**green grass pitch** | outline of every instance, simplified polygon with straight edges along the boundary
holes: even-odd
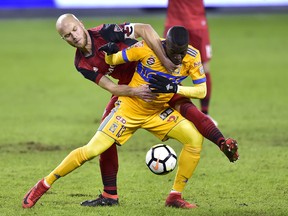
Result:
[[[109,99],[110,95],[99,87],[83,78],[75,69],[73,63],[75,50],[62,41],[55,30],[55,19],[15,20],[0,20],[1,38],[1,46],[0,57],[1,61],[0,96],[1,105],[0,120],[0,149],[1,167],[0,214],[4,216],[35,215],[152,215],[228,215],[249,215],[253,216],[288,215],[287,207],[288,193],[288,111],[288,69],[288,39],[288,15],[247,14],[243,15],[212,15],[208,17],[213,48],[213,58],[211,62],[213,85],[210,113],[219,123],[219,127],[225,136],[237,139],[239,143],[240,160],[232,165],[215,145],[205,139],[199,165],[183,193],[184,198],[199,205],[199,209],[187,210],[164,208],[164,202],[172,185],[175,171],[165,176],[156,176],[149,171],[145,164],[145,155],[150,146],[160,142],[146,131],[139,130],[119,151],[120,167],[118,177],[120,207],[88,208],[82,207],[78,204],[83,200],[95,198],[102,188],[98,159],[88,162],[73,173],[55,183],[50,191],[31,209],[22,209],[21,200],[29,188],[46,175],[74,148],[86,144],[96,131],[104,108]],[[102,23],[121,22],[127,21],[150,23],[162,36],[164,20],[164,15],[155,15],[148,17],[126,17],[82,19],[88,28]],[[170,139],[167,143],[179,153],[181,145]]]

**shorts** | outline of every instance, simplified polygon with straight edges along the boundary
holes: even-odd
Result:
[[[164,141],[167,139],[167,134],[180,122],[187,119],[183,118],[180,113],[175,110],[167,105],[160,111],[153,114],[148,115],[145,112],[141,113],[141,109],[139,112],[136,112],[128,106],[130,105],[125,104],[121,101],[118,100],[115,107],[107,117],[103,121],[100,125],[98,130],[106,134],[115,140],[120,145],[124,144],[133,134],[137,129],[141,128],[146,130],[152,133],[161,140]]]

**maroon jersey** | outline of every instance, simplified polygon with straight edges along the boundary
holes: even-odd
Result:
[[[176,25],[181,25],[187,28],[198,29],[206,28],[206,16],[204,4],[203,0],[169,0],[168,4],[167,15],[165,26],[169,26],[170,27]]]
[[[88,30],[90,36],[92,40],[92,54],[86,58],[79,49],[76,50],[75,59],[74,63],[77,70],[86,78],[98,84],[100,78],[104,75],[108,75],[118,80],[118,84],[128,84],[133,76],[137,62],[133,62],[119,65],[115,66],[106,64],[105,60],[105,56],[103,52],[98,50],[98,48],[105,44],[109,42],[103,38],[102,34],[101,29],[103,30],[104,25],[99,26]],[[123,42],[117,42],[117,44],[121,51],[122,50],[138,41],[130,39],[126,39],[125,40],[123,36]],[[117,26],[123,28],[125,24]]]
[[[210,40],[208,27],[205,10],[204,4],[203,0],[169,0],[168,5],[167,14],[165,24],[164,36],[166,36],[168,30],[173,26],[177,25],[184,26],[188,30],[189,34],[189,43],[194,47],[200,51],[201,55],[201,59],[203,63],[204,63],[210,60],[212,56],[212,49],[210,44]]]

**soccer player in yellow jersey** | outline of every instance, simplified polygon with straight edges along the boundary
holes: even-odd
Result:
[[[177,69],[168,73],[160,63],[156,56],[148,46],[142,41],[131,47],[112,55],[107,55],[116,52],[115,44],[109,44],[100,49],[107,52],[105,60],[110,64],[120,64],[129,61],[139,61],[134,75],[129,85],[134,86],[149,85],[151,89],[157,96],[155,100],[151,101],[144,101],[135,97],[120,96],[115,107],[112,111],[101,124],[96,133],[89,142],[85,145],[72,151],[52,172],[41,180],[33,187],[28,192],[24,197],[22,204],[23,208],[32,208],[39,199],[51,186],[58,178],[63,177],[82,165],[87,161],[92,159],[106,150],[115,142],[122,146],[128,140],[137,129],[142,128],[147,130],[163,141],[169,138],[177,139],[183,146],[183,147],[178,159],[178,167],[172,189],[166,200],[165,205],[178,208],[195,208],[197,206],[184,200],[181,195],[188,181],[191,177],[199,161],[203,141],[203,137],[191,122],[187,120],[179,113],[168,105],[169,99],[176,93],[193,98],[201,98],[205,97],[206,91],[206,79],[200,59],[200,55],[199,51],[188,45],[188,31],[183,27],[179,26],[175,26],[168,31],[166,40],[163,40],[164,49],[167,55],[174,64],[178,65]],[[179,83],[189,75],[192,79],[195,86],[180,86]]]
[[[163,93],[168,93],[166,94],[160,94],[157,99],[148,103],[136,97],[123,97],[119,100],[127,102],[133,110],[134,106],[137,111],[139,107],[142,107],[143,113],[155,112],[156,109],[161,109],[167,105],[167,103],[175,93],[192,98],[202,98],[206,93],[206,79],[202,64],[201,63],[199,51],[187,44],[184,37],[179,34],[179,38],[177,38],[177,42],[180,41],[182,46],[173,47],[175,44],[172,39],[176,40],[175,37],[169,38],[170,33],[168,36],[167,40],[163,41],[165,47],[166,53],[174,64],[178,65],[177,69],[168,73],[155,54],[143,40],[130,47],[112,55],[107,55],[105,58],[106,64],[115,65],[133,61],[139,61],[137,65],[136,70],[132,79],[128,86],[135,87],[147,84],[152,81],[153,83],[151,86],[152,92]],[[187,76],[191,77],[195,86],[188,87],[178,86]],[[177,29],[175,35],[178,35],[179,30],[187,31],[182,27],[175,27],[171,30]],[[162,90],[153,88],[157,88],[163,82]],[[170,85],[170,89],[165,89],[166,85]],[[110,49],[115,44],[109,43]],[[108,48],[99,48],[103,50]],[[179,52],[175,52],[176,49]]]

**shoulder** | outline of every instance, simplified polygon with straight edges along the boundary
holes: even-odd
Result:
[[[187,54],[185,54],[194,58],[196,58],[197,55],[199,55],[199,50],[190,45],[188,47]]]
[[[189,45],[186,55],[183,60],[183,64],[187,66],[187,67],[191,69],[192,68],[198,67],[201,63],[201,58],[199,50],[195,48],[194,47]]]
[[[141,40],[142,41],[139,41],[128,47],[127,46],[127,50],[140,50],[140,49],[142,50],[148,48],[150,49],[148,45],[147,45],[145,41]]]
[[[90,29],[88,29],[89,35],[90,35],[92,39],[101,38],[102,38],[101,34],[100,33],[101,28],[102,30],[103,25],[101,25]]]
[[[101,24],[101,25],[88,29],[88,31],[94,34],[95,33],[99,33],[99,31],[103,28],[104,24]]]

